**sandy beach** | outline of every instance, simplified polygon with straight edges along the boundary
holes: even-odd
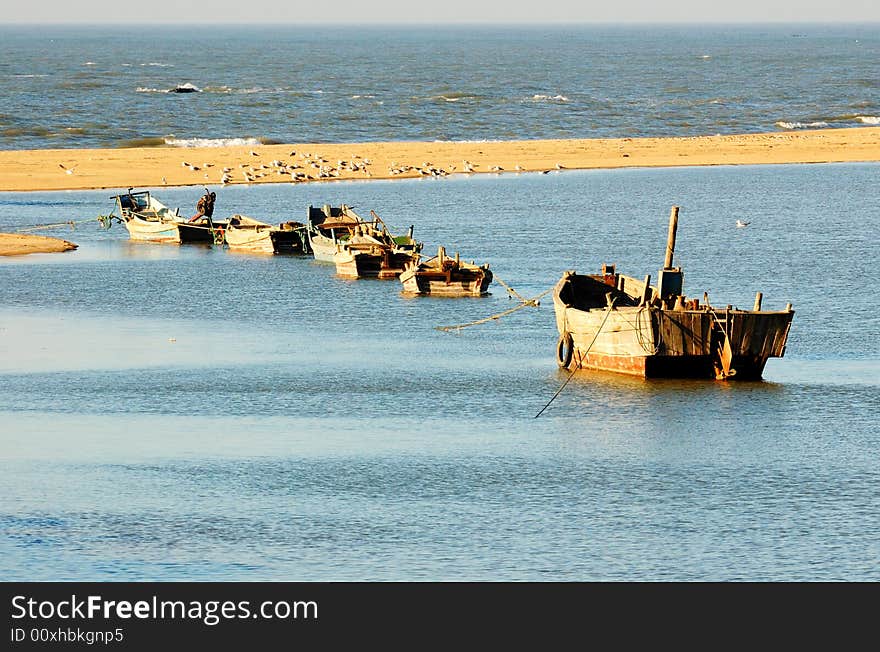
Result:
[[[572,169],[880,161],[880,126],[758,134],[692,137],[461,142],[372,142],[352,144],[297,144],[196,148],[167,147],[76,150],[72,149],[0,151],[0,191],[36,191],[203,185],[255,183],[292,183],[354,179],[383,179],[470,173],[540,172]]]
[[[0,151],[0,191],[44,191],[112,188],[271,183],[302,183],[326,181],[407,178],[487,173],[552,172],[569,169],[851,162],[880,161],[880,126],[742,135],[692,137],[462,142],[385,142],[346,144],[300,144],[191,148],[164,147],[78,150],[73,149]],[[0,234],[0,255],[67,251],[77,246],[66,241],[37,235]]]
[[[78,245],[62,239],[31,234],[0,233],[0,256],[10,256],[37,253],[58,253],[75,249]]]

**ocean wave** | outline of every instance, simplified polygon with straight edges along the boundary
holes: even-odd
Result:
[[[49,76],[46,74],[14,74],[10,76],[13,78],[43,78]]]
[[[477,100],[482,99],[481,96],[474,94],[458,92],[450,92],[452,93],[447,93],[431,96],[427,99],[435,101],[441,101],[451,103],[460,102],[464,100]]]
[[[864,124],[873,125],[880,125],[880,116],[857,116],[856,120]]]
[[[564,103],[570,101],[568,97],[560,94],[554,95],[553,96],[544,94],[534,94],[530,99],[531,101],[536,102],[560,102]]]
[[[806,123],[798,122],[778,121],[774,124],[781,128],[789,130],[806,129],[814,129],[828,127],[828,123],[824,121],[818,121]]]
[[[169,146],[190,148],[195,147],[218,147],[241,146],[252,146],[266,144],[263,140],[251,137],[227,138],[178,138],[170,136],[164,138],[164,143]]]
[[[139,65],[143,67],[160,67],[164,68],[169,67],[174,67],[174,64],[170,64],[158,62],[149,62],[147,63],[140,63]]]
[[[125,148],[161,147],[165,145],[165,138],[149,137],[145,137],[143,138],[139,138],[124,140],[118,143],[117,147]]]

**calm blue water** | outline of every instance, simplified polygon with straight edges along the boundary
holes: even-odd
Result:
[[[249,138],[272,142],[342,142],[398,140],[620,137],[762,132],[813,126],[855,126],[880,123],[880,26],[675,26],[496,28],[283,27],[0,27],[0,149],[87,147]],[[190,83],[204,92],[170,95],[166,90]]]
[[[871,288],[878,286],[877,164],[598,171],[409,181],[218,188],[218,215],[239,212],[274,220],[302,217],[308,204],[348,202],[402,228],[412,223],[429,250],[440,244],[491,264],[497,275],[529,297],[551,286],[565,269],[596,270],[606,261],[635,276],[655,272],[662,263],[669,205],[682,205],[677,253],[690,294],[748,307],[761,289],[767,309],[793,302],[796,312],[786,357],[770,361],[762,383],[646,381],[595,373],[581,373],[539,419],[532,418],[566,379],[553,360],[556,336],[551,303],[457,334],[440,333],[433,326],[466,322],[512,307],[498,285],[485,300],[404,299],[397,282],[345,281],[309,259],[247,257],[212,248],[131,244],[123,228],[100,231],[95,223],[53,233],[81,244],[73,253],[0,260],[0,579],[318,580],[880,580],[880,428],[880,325]],[[0,230],[107,213],[111,191],[0,194]],[[165,203],[190,207],[200,194],[194,189],[162,189]]]

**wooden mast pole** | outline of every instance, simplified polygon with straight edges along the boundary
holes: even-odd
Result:
[[[667,242],[664,269],[672,269],[673,256],[675,247],[676,235],[679,210],[679,206],[672,206],[669,223],[668,238]]]

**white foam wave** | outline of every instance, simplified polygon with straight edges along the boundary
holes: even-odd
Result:
[[[559,94],[553,96],[544,94],[536,94],[532,96],[531,100],[537,102],[541,101],[558,102],[568,102],[569,98],[563,95]]]
[[[141,63],[140,66],[145,67],[163,67],[161,68],[170,67],[174,67],[174,64],[170,64],[159,62],[148,62],[146,63]]]
[[[371,99],[376,97],[375,95],[371,94],[365,94],[363,95],[357,94],[350,96],[350,99]]]
[[[864,124],[875,125],[880,125],[880,116],[857,116],[855,119]]]
[[[137,87],[135,92],[144,93],[167,93],[170,92],[166,89],[161,89],[146,87]]]
[[[46,74],[14,74],[10,76],[13,78],[43,78],[49,76]]]
[[[90,66],[98,65],[96,63],[91,61],[88,61],[83,64],[83,65]]]
[[[262,144],[260,140],[256,138],[218,138],[214,139],[208,138],[197,138],[181,139],[170,136],[163,139],[166,145],[177,147],[217,147],[240,146],[254,146]]]
[[[781,128],[790,130],[803,129],[810,129],[823,128],[828,126],[828,123],[824,121],[819,121],[806,123],[798,122],[778,121],[774,124]]]

